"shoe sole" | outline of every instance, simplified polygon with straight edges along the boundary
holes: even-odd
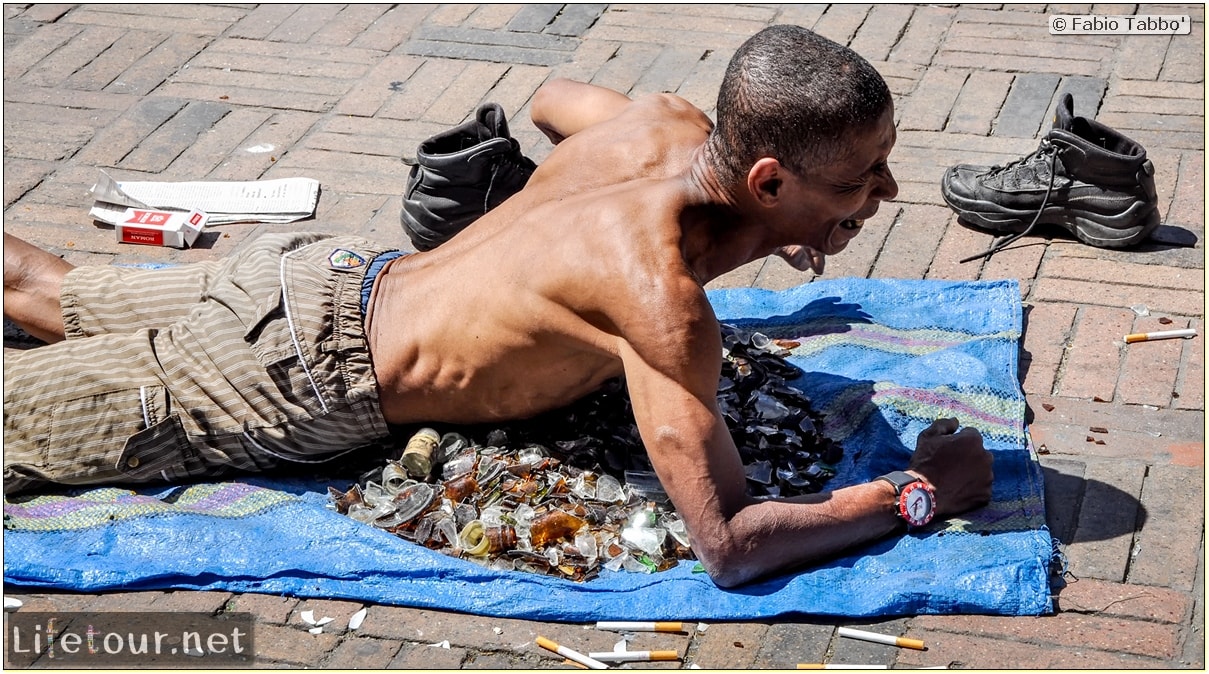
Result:
[[[1122,213],[1115,215],[1094,214],[1095,218],[1085,217],[1064,207],[1055,206],[1045,208],[1038,220],[1038,224],[1058,225],[1068,230],[1080,241],[1088,245],[1105,248],[1125,248],[1144,240],[1160,223],[1160,217],[1156,206],[1139,201]],[[1036,215],[1036,211],[1014,211],[983,202],[976,202],[975,208],[955,203],[943,189],[942,195],[947,204],[958,213],[960,219],[974,226],[1002,233],[1020,232]],[[977,206],[989,207],[994,210],[974,210]]]

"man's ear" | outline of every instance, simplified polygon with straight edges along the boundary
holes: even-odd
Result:
[[[758,202],[767,207],[773,207],[779,202],[784,181],[782,167],[777,159],[769,157],[765,157],[756,161],[748,172],[747,179],[747,187],[753,198]]]

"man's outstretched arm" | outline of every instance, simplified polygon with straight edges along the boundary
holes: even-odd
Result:
[[[606,88],[562,78],[558,78],[548,82],[538,89],[531,106],[531,118],[535,126],[540,130],[555,144],[584,129],[617,116],[632,100],[623,94]]]
[[[716,323],[707,307],[701,307],[692,334],[663,334],[656,337],[663,346],[644,347],[643,337],[623,344],[622,356],[636,420],[657,474],[687,526],[695,553],[717,584],[732,587],[775,572],[824,559],[860,544],[880,539],[901,527],[895,512],[895,489],[882,480],[789,499],[754,499],[746,495],[743,465],[715,402],[721,345]],[[909,469],[935,488],[939,517],[954,514],[988,503],[991,489],[991,455],[983,449],[980,435],[971,428],[958,433],[956,420],[941,420],[923,433]]]

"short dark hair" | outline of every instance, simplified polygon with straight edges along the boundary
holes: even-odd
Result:
[[[753,163],[761,157],[772,156],[797,174],[842,160],[849,150],[846,143],[851,133],[871,127],[893,103],[886,83],[870,63],[852,50],[804,28],[791,25],[775,25],[761,31],[743,43],[729,62],[719,94],[716,110],[717,122],[706,144],[713,167],[723,185],[742,180]]]

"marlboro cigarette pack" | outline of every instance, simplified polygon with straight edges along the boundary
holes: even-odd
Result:
[[[208,217],[204,212],[195,209],[189,212],[158,211],[139,208],[128,208],[116,226],[117,237],[119,242],[125,243],[186,248],[192,245],[206,224]]]

